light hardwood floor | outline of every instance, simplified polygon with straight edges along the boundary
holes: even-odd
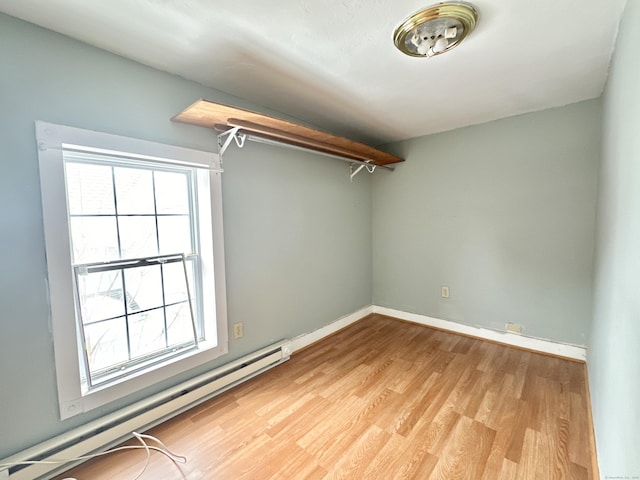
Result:
[[[272,480],[323,479],[435,479],[441,480],[554,479],[594,479],[584,364],[555,358],[373,315],[293,356],[291,360],[149,431],[176,452],[189,457],[182,476],[169,460],[156,453],[143,479]],[[58,478],[73,477],[79,480],[132,480],[143,465],[144,452],[117,453],[85,464]]]

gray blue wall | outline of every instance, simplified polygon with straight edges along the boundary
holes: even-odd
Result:
[[[591,315],[592,265],[597,176],[600,154],[601,104],[598,99],[560,108],[542,111],[392,144],[385,147],[408,160],[391,175],[373,176],[373,286],[374,304],[409,312],[504,331],[506,321],[522,324],[524,335],[586,346]],[[450,286],[450,298],[441,298],[441,285]]]
[[[53,351],[49,329],[45,283],[46,271],[38,168],[33,121],[40,120],[205,150],[216,151],[214,133],[206,129],[169,122],[171,117],[201,97],[256,109],[245,102],[172,75],[166,74],[23,22],[0,14],[0,371],[0,459],[183,379],[178,378],[97,411],[62,422],[58,420]],[[230,341],[230,354],[219,364],[282,338],[289,338],[317,329],[338,318],[371,304],[371,183],[364,174],[349,184],[347,163],[279,148],[250,144],[242,152],[232,147],[224,158],[226,171],[223,179],[229,323],[244,321],[245,338]]]
[[[604,109],[602,163],[600,175],[594,291],[594,315],[588,362],[598,454],[602,478],[640,478],[640,61],[640,1],[629,1],[620,28],[610,75],[604,96]]]
[[[506,321],[522,323],[526,335],[589,346],[589,369],[600,464],[603,476],[640,475],[637,447],[640,443],[640,353],[640,134],[640,68],[637,61],[640,42],[640,3],[629,1],[605,98],[388,145],[388,149],[408,158],[393,174],[359,175],[351,185],[345,163],[253,143],[241,150],[232,147],[225,157],[224,200],[229,322],[245,321],[245,338],[230,343],[230,355],[206,369],[280,339],[314,330],[373,302],[382,306],[500,330]],[[258,106],[138,64],[0,14],[0,340],[0,458],[159,390],[184,378],[176,378],[100,410],[61,423],[58,419],[51,339],[44,279],[46,275],[34,122],[40,120],[206,150],[214,150],[214,133],[204,129],[169,122],[170,117],[201,97],[259,110]],[[440,298],[440,285],[451,287],[451,298]],[[596,230],[595,281],[592,286],[594,238]],[[598,224],[595,220],[598,173],[599,181]]]

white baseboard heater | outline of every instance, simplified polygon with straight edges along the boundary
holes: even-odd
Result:
[[[204,374],[77,428],[0,461],[0,464],[40,460],[64,459],[73,458],[113,446],[129,438],[133,431],[142,432],[205,401],[246,380],[289,359],[291,352],[291,341],[283,340]],[[51,478],[72,466],[38,464],[26,466],[10,468],[8,478],[5,471],[0,471],[0,479],[19,480],[27,480]]]

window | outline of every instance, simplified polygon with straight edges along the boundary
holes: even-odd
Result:
[[[222,239],[221,178],[218,156],[214,154],[68,127],[37,122],[36,129],[39,152],[48,276],[60,411],[63,419],[99,406],[227,353],[227,330]]]

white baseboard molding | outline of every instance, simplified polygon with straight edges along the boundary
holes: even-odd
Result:
[[[503,344],[539,352],[586,362],[587,355],[585,347],[560,343],[542,339],[506,332],[501,332],[485,328],[472,326],[455,322],[378,306],[373,305],[373,313],[379,314],[431,327],[462,334]]]
[[[309,333],[303,334],[295,338],[291,342],[291,349],[293,353],[312,344],[352,324],[373,313],[373,306],[370,305],[343,317],[319,329]]]

